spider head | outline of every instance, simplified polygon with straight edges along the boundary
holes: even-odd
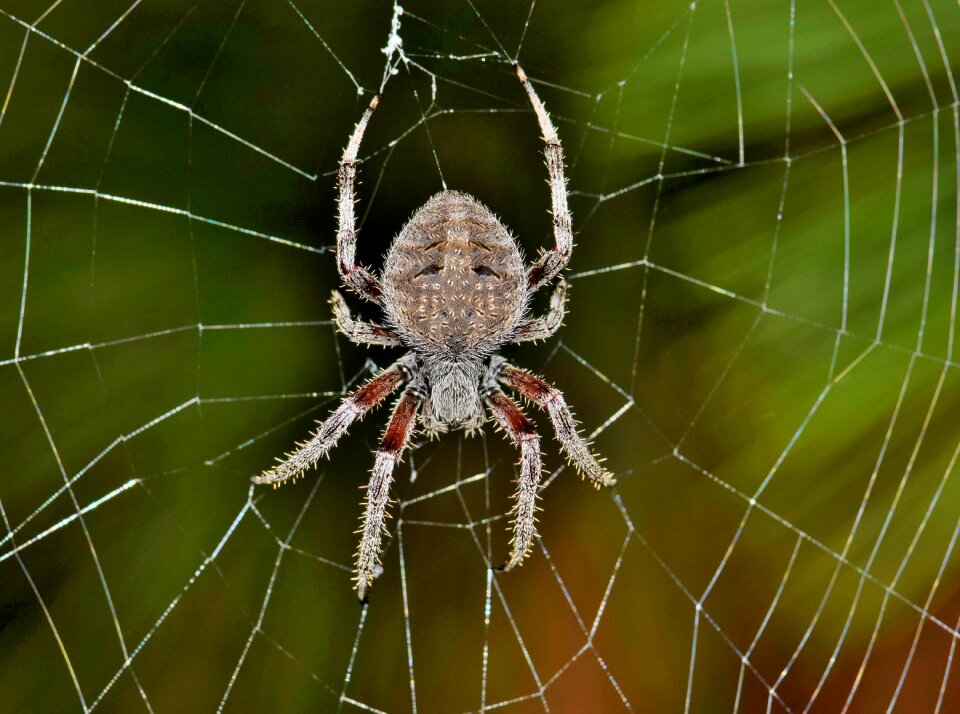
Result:
[[[384,298],[389,320],[413,345],[442,350],[455,357],[493,349],[507,339],[525,311],[527,302],[525,267],[518,246],[510,234],[491,211],[466,193],[445,191],[435,195],[414,214],[389,248],[384,273]]]

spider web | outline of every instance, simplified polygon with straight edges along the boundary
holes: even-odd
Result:
[[[957,4],[945,1],[727,0],[556,6],[489,2],[374,4],[157,2],[7,2],[0,7],[0,169],[3,426],[0,679],[5,711],[32,711],[959,711],[960,561],[958,322],[960,126],[954,70],[960,33]],[[356,349],[334,332],[325,300],[335,285],[333,183],[339,151],[373,91],[386,92],[361,151],[361,259],[375,266],[399,225],[430,194],[447,186],[472,192],[500,213],[530,254],[552,241],[537,125],[509,65],[521,61],[557,122],[566,150],[578,248],[571,263],[572,310],[556,339],[507,354],[560,386],[620,482],[596,493],[564,466],[548,437],[539,539],[533,557],[515,573],[492,571],[505,555],[515,452],[496,435],[419,440],[399,471],[383,569],[367,606],[358,606],[350,586],[358,501],[385,413],[358,425],[314,477],[273,492],[246,481],[294,443],[351,387],[391,361],[392,352]]]

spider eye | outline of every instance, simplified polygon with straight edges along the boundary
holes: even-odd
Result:
[[[488,267],[480,265],[482,266],[477,266],[472,269],[475,274],[482,277],[500,277],[497,273]]]
[[[432,264],[424,268],[417,273],[414,277],[434,275],[441,271],[442,267],[436,264]]]

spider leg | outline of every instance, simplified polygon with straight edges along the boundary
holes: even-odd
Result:
[[[515,504],[512,510],[513,518],[513,532],[510,557],[500,570],[508,571],[519,565],[529,553],[536,535],[536,504],[542,469],[539,437],[532,424],[515,403],[498,386],[486,390],[484,400],[493,416],[509,436],[512,442],[521,449],[521,473],[515,497]]]
[[[319,427],[311,439],[298,445],[299,449],[287,454],[286,459],[274,467],[250,479],[257,484],[268,484],[276,486],[298,477],[332,449],[351,424],[369,411],[412,377],[412,358],[404,357],[343,399],[338,407]]]
[[[357,592],[361,601],[365,601],[367,590],[372,583],[381,548],[381,538],[387,531],[384,523],[393,471],[408,443],[423,396],[416,389],[408,389],[398,399],[377,451],[375,464],[370,477],[365,498],[365,510],[362,520],[362,539],[358,550],[355,579]]]
[[[380,100],[378,93],[373,99],[357,124],[343,153],[338,169],[338,214],[337,259],[339,272],[344,283],[362,297],[382,306],[382,287],[379,279],[366,269],[356,263],[355,186],[357,158],[360,143],[369,121]]]
[[[531,291],[551,280],[562,271],[569,261],[573,247],[573,238],[571,216],[568,207],[563,152],[557,132],[541,100],[519,64],[515,64],[514,69],[527,94],[538,120],[545,145],[545,154],[550,184],[555,245],[550,251],[543,253],[528,271],[528,286]]]
[[[354,343],[360,344],[382,346],[397,346],[401,344],[393,331],[387,327],[367,322],[354,318],[350,311],[349,307],[339,291],[332,292],[331,302],[339,331]]]
[[[545,315],[522,322],[518,327],[511,341],[516,343],[546,339],[555,334],[562,324],[566,312],[567,290],[567,283],[561,277],[557,282],[551,295],[549,309]]]
[[[597,458],[591,451],[590,446],[580,435],[576,427],[576,422],[560,391],[539,377],[503,361],[492,365],[497,380],[548,411],[558,440],[569,461],[583,474],[587,476],[597,487],[614,485],[615,481],[611,473],[602,467]]]

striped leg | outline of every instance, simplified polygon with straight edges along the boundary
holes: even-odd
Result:
[[[585,474],[597,487],[614,485],[615,480],[610,472],[603,468],[596,457],[591,451],[590,446],[578,433],[575,420],[560,391],[539,377],[504,362],[499,367],[496,379],[510,388],[548,411],[553,424],[557,439],[569,460],[581,474]]]
[[[528,554],[536,536],[536,504],[542,469],[539,436],[534,429],[533,425],[516,404],[499,387],[486,392],[484,399],[493,416],[509,436],[512,442],[520,448],[521,456],[520,464],[521,470],[513,510],[513,536],[511,542],[511,554],[501,570],[508,571],[519,565]]]
[[[339,406],[319,427],[311,439],[298,445],[298,449],[286,455],[286,459],[274,467],[251,479],[255,483],[277,486],[291,479],[296,479],[332,449],[351,424],[381,402],[410,378],[410,369],[407,365],[409,358],[403,358],[342,400]]]
[[[389,498],[389,492],[393,477],[393,471],[408,443],[422,399],[414,390],[408,390],[398,400],[377,451],[375,463],[369,482],[365,499],[365,510],[362,520],[362,539],[358,550],[355,579],[358,597],[365,602],[368,588],[372,584],[381,548],[382,537],[386,532],[384,521]]]

